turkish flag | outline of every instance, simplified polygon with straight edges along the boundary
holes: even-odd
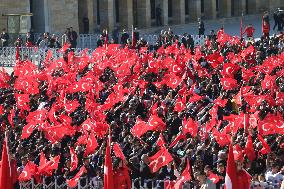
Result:
[[[235,162],[234,158],[233,149],[233,147],[231,143],[229,146],[229,152],[227,162],[226,172],[225,181],[225,188],[228,189],[238,189],[237,175],[237,171]]]
[[[275,76],[266,75],[263,81],[261,81],[261,85],[263,90],[268,89],[272,90],[274,89],[276,85],[275,80],[276,80],[276,76],[274,75]]]
[[[64,108],[67,113],[71,113],[75,111],[78,106],[80,105],[78,101],[76,100],[72,100],[74,101],[68,101],[64,104]]]
[[[278,106],[283,106],[284,104],[284,93],[282,92],[276,92],[276,96],[275,101]]]
[[[186,166],[182,173],[180,178],[176,180],[176,184],[174,186],[175,189],[181,189],[182,187],[182,185],[183,183],[188,181],[191,180],[191,168],[189,160],[187,158]]]
[[[39,173],[46,173],[50,174],[53,170],[57,170],[58,168],[59,161],[60,159],[60,155],[53,157],[51,160],[46,162],[42,165],[40,165],[38,169]]]
[[[148,130],[153,130],[157,131],[161,130],[162,131],[166,129],[166,125],[161,118],[155,115],[151,115],[148,121],[149,126],[148,127],[150,126],[150,129]]]
[[[163,81],[165,84],[173,89],[174,89],[183,81],[180,77],[173,74],[171,75],[167,75],[167,77],[165,76]]]
[[[186,137],[183,133],[179,133],[171,143],[169,146],[169,148],[171,148],[176,145],[179,141],[179,140],[184,139],[186,139]]]
[[[250,134],[249,133],[246,145],[244,150],[246,155],[250,161],[251,161],[255,160],[256,156],[253,144],[252,138]]]
[[[227,103],[228,99],[223,99],[220,97],[218,97],[218,98],[214,100],[214,104],[215,104],[221,107],[225,107]]]
[[[78,163],[78,158],[73,148],[71,146],[70,148],[71,161],[71,165],[70,172],[71,172],[77,169]]]
[[[186,108],[186,104],[185,106],[184,101],[183,103],[181,98],[178,98],[176,101],[174,109],[174,111],[180,112],[184,110]]]
[[[189,134],[193,137],[196,137],[198,132],[198,124],[191,118],[189,118],[188,122],[185,117],[183,121],[183,126],[182,130],[183,134],[184,134],[191,133]]]
[[[261,154],[266,155],[264,154],[269,154],[271,152],[271,148],[270,147],[267,143],[263,138],[262,136],[258,134],[258,136],[257,136],[259,141],[261,142],[263,147],[262,148],[260,152]]]
[[[220,179],[218,175],[213,173],[213,172],[210,171],[209,176],[208,175],[209,180],[211,180],[214,184],[218,183]]]
[[[218,66],[224,62],[224,57],[222,55],[221,56],[219,52],[214,52],[216,53],[210,54],[205,57],[208,62],[213,68],[217,68]]]
[[[85,166],[82,166],[75,176],[71,179],[67,179],[66,182],[69,187],[72,188],[76,187],[76,185],[77,185],[80,178],[86,171],[86,170]]]
[[[241,67],[236,64],[232,63],[226,63],[223,65],[223,69],[222,73],[223,77],[235,78],[234,77],[234,76],[236,73],[240,68]]]
[[[113,144],[113,150],[116,157],[118,157],[124,161],[125,159],[126,161],[126,159],[121,149],[119,144],[116,142]]]
[[[29,98],[29,94],[15,94],[15,97],[17,104],[18,109],[21,109],[29,111],[30,110],[29,103],[30,99]]]
[[[237,80],[230,78],[221,78],[220,80],[224,90],[230,90],[234,89],[238,87]]]
[[[111,137],[110,132],[107,141],[106,149],[105,153],[104,172],[104,188],[107,189],[114,189],[114,185],[113,170],[112,165],[111,148],[110,146],[111,142]]]
[[[36,124],[34,123],[29,123],[27,124],[23,127],[22,132],[21,139],[25,139],[29,137],[33,132],[36,127]]]
[[[14,185],[16,181],[15,177],[17,176],[17,172],[16,167],[12,165],[12,161],[10,161],[9,156],[9,150],[7,144],[7,139],[6,136],[2,146],[2,155],[0,171],[0,189],[14,189]]]
[[[25,166],[23,170],[19,176],[18,180],[21,182],[23,182],[31,180],[32,177],[35,172],[32,172],[33,167],[36,166],[36,165],[29,161]]]
[[[65,43],[62,48],[57,51],[63,53],[66,51],[70,48],[71,44],[67,43]]]
[[[246,56],[251,55],[254,53],[254,46],[252,45],[251,44],[248,48],[244,49],[241,53],[241,57],[245,58]]]
[[[165,147],[161,147],[161,148],[157,153],[150,157],[149,156],[149,160],[150,162],[149,167],[152,173],[154,173],[158,171],[159,171],[160,168],[168,164],[172,161],[173,161],[173,159],[171,155]]]
[[[214,137],[217,143],[222,147],[223,147],[231,142],[230,141],[228,138],[228,135],[224,133],[224,134],[219,132],[216,128],[213,128],[212,130],[212,134]]]
[[[156,142],[156,145],[161,147],[165,146],[165,142],[163,138],[162,132],[161,131],[158,139]]]
[[[91,132],[89,136],[89,139],[87,141],[86,150],[84,154],[85,157],[92,153],[94,153],[96,149],[98,146],[98,145],[97,141],[93,132]]]
[[[130,131],[131,131],[132,135],[138,138],[139,138],[151,128],[149,126],[145,121],[138,119],[136,120],[136,124],[132,127]]]

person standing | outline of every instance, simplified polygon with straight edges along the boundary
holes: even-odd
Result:
[[[82,22],[83,20],[83,26],[84,34],[88,34],[89,32],[89,20],[87,16],[84,16]]]
[[[2,43],[2,47],[7,47],[8,45],[9,36],[7,32],[6,34],[6,30],[5,27],[2,31],[0,38]]]
[[[161,26],[162,24],[161,18],[162,10],[160,7],[160,6],[159,4],[156,8],[156,22],[157,26]]]
[[[114,189],[131,189],[131,180],[129,175],[128,168],[123,165],[123,162],[120,158],[118,161],[118,165],[114,167],[114,185]]]
[[[69,40],[71,44],[71,47],[69,48],[76,48],[77,44],[77,40],[78,36],[76,31],[74,31],[72,27],[70,27],[70,31],[68,37],[69,35]]]
[[[278,22],[278,31],[282,31],[284,26],[284,11],[280,9],[279,9],[277,14]]]
[[[273,29],[274,31],[277,26],[279,27],[279,20],[278,15],[280,8],[278,8],[273,14],[274,24]]]
[[[243,32],[244,35],[246,33],[248,39],[253,39],[253,34],[254,36],[255,28],[251,25],[253,24],[249,24],[245,29]]]
[[[263,35],[265,38],[269,38],[270,27],[269,20],[269,16],[267,11],[266,11],[263,16],[262,19],[262,31]]]
[[[128,38],[129,40],[129,34],[125,31],[127,30],[123,29],[123,32],[121,36],[121,43],[122,45],[126,45],[127,43]]]
[[[198,18],[198,35],[204,35],[205,29],[204,23],[201,18]]]

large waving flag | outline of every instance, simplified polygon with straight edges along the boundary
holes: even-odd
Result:
[[[105,156],[104,173],[104,189],[114,189],[113,172],[112,165],[111,150],[110,146],[111,142],[110,133],[108,139],[107,143]]]
[[[229,152],[227,162],[226,174],[225,179],[225,189],[238,189],[237,182],[237,174],[236,165],[234,160],[233,147],[231,143],[229,146]]]

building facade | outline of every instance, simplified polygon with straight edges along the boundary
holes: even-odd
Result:
[[[35,32],[42,32],[47,31],[53,33],[63,33],[67,27],[71,27],[80,33],[99,31],[106,28],[111,31],[116,27],[131,29],[132,25],[141,28],[147,28],[158,25],[187,24],[185,23],[194,22],[200,17],[207,19],[211,19],[224,18],[249,14],[254,14],[261,13],[267,10],[272,11],[279,7],[284,7],[284,0],[0,0],[0,12],[2,16],[0,20],[0,24],[3,28],[7,28],[11,30],[16,23],[12,23],[9,14],[33,13],[32,17],[22,16],[19,19],[20,27],[18,32],[23,33],[31,27]]]

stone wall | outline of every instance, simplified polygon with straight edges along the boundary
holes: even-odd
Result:
[[[65,31],[67,27],[73,27],[73,30],[79,32],[78,15],[78,0],[47,0],[48,14],[49,32],[53,33],[55,32],[59,32],[61,33]]]
[[[25,13],[29,13],[30,11],[30,7],[29,0],[0,0],[0,30],[4,29],[2,28],[7,28],[7,17],[5,16],[1,16],[4,14],[14,14]],[[30,24],[30,18],[28,18],[28,24]]]

